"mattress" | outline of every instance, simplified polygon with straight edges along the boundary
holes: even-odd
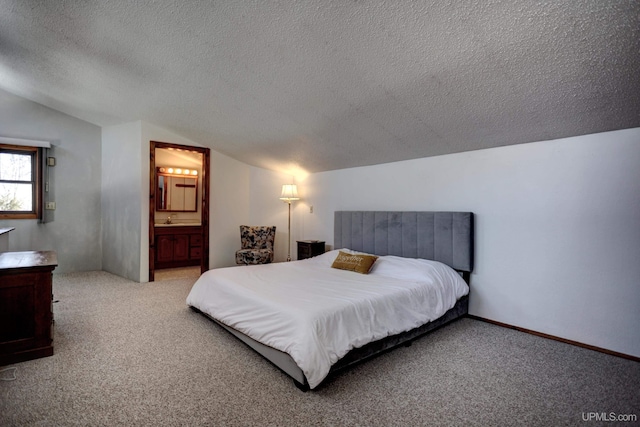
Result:
[[[469,288],[457,272],[440,262],[391,256],[378,257],[369,275],[330,268],[339,251],[331,251],[317,257],[300,261],[262,265],[222,268],[208,271],[197,280],[187,298],[187,305],[194,307],[220,322],[268,346],[289,354],[304,373],[310,388],[316,387],[326,376],[333,365],[352,349],[383,338],[413,329],[438,318],[455,305],[456,301],[468,293]]]

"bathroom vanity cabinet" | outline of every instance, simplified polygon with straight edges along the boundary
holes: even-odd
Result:
[[[177,225],[175,226],[155,227],[155,269],[182,267],[200,265],[202,250],[202,235],[200,226],[185,226]]]

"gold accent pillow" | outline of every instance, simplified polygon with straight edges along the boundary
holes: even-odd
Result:
[[[373,255],[359,254],[350,254],[342,251],[341,250],[331,266],[333,268],[357,272],[363,274],[368,274],[378,257]]]

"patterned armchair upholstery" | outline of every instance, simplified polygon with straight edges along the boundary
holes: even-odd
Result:
[[[267,264],[272,262],[274,258],[274,243],[276,231],[276,226],[252,226],[240,225],[241,241],[241,249],[236,252],[236,263],[245,265],[252,264]]]

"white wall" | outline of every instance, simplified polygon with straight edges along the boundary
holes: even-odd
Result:
[[[210,150],[210,189],[209,258],[210,268],[215,268],[235,265],[235,251],[239,246],[239,239],[238,222],[245,222],[249,219],[250,167],[216,151]],[[142,176],[148,188],[150,163],[148,154],[151,140],[191,146],[203,147],[204,145],[180,136],[167,130],[142,121],[142,134],[143,152],[147,151],[142,166]],[[141,271],[142,281],[148,281],[148,243],[140,248],[143,267],[146,271]],[[148,189],[142,194],[145,207],[145,215],[141,220],[143,229],[148,231]],[[148,239],[147,232],[144,236]]]
[[[285,261],[287,254],[287,205],[279,199],[282,184],[293,182],[290,175],[253,167],[212,150],[210,166],[210,238],[209,251],[210,268],[235,266],[235,251],[240,248],[240,237],[239,226],[243,224],[262,225],[277,225],[275,261]],[[142,121],[142,151],[149,150],[149,140],[193,146],[203,146],[195,142],[148,123]],[[292,208],[292,256],[295,260],[295,247],[296,231],[299,226],[294,212],[295,204]],[[148,186],[148,177],[149,163],[148,156],[144,156],[142,166],[144,182]],[[148,249],[143,243],[141,257],[143,269],[148,265]],[[148,271],[141,271],[140,276],[142,281],[148,281]],[[143,230],[148,228],[148,218],[141,218]],[[148,203],[147,191],[144,191],[142,203]]]
[[[135,281],[141,281],[141,276],[144,266],[141,261],[141,248],[148,233],[141,223],[141,217],[144,213],[148,214],[148,195],[146,208],[140,202],[148,193],[148,171],[146,187],[142,186],[141,167],[145,158],[147,159],[147,172],[149,163],[148,148],[146,157],[142,157],[141,138],[141,122],[137,121],[102,128],[102,234],[103,250],[102,265],[104,270]],[[148,239],[146,243],[148,253]]]
[[[149,123],[139,121],[103,128],[103,208],[104,270],[140,282],[148,282],[149,249],[148,244],[149,208],[150,140],[198,147],[202,145]],[[247,222],[249,217],[249,194],[250,166],[211,150],[210,199],[210,268],[235,265],[235,249],[239,244],[238,221]],[[128,186],[122,194],[117,190],[123,186]],[[113,170],[120,172],[114,176]]]
[[[300,211],[304,237],[333,241],[333,211],[338,210],[459,210],[475,212],[476,239],[475,268],[471,280],[470,314],[603,348],[640,357],[640,285],[640,129],[626,130],[365,167],[313,174],[305,182],[302,190],[306,195],[305,203],[314,205],[314,214]]]
[[[251,171],[250,206],[249,204],[250,218],[248,225],[276,225],[276,235],[274,247],[274,262],[281,262],[286,261],[288,253],[288,242],[290,238],[291,252],[291,259],[297,259],[296,239],[299,234],[300,215],[296,211],[300,202],[293,202],[291,208],[291,237],[288,231],[288,204],[279,199],[283,184],[296,183],[290,174],[274,172],[252,166]],[[238,245],[240,243],[238,230]]]
[[[235,266],[235,251],[240,249],[240,242],[239,225],[250,222],[250,194],[251,178],[250,166],[219,153],[212,151],[211,168],[210,229],[210,268]]]
[[[203,145],[178,135],[158,126],[142,121],[141,126],[140,146],[142,159],[140,166],[139,174],[140,184],[142,188],[139,201],[141,207],[141,214],[139,220],[142,231],[142,240],[139,247],[140,259],[139,282],[149,282],[149,204],[150,156],[150,141],[166,142],[190,146],[202,147]]]
[[[59,265],[53,273],[100,270],[102,265],[100,222],[101,210],[100,190],[101,184],[101,132],[99,127],[4,91],[0,89],[0,136],[18,138],[50,141],[53,147],[52,155],[56,157],[57,166],[50,168],[51,200],[56,202],[56,211],[47,211],[47,217],[51,222],[39,224],[37,220],[0,220],[0,227],[15,227],[9,238],[9,251],[44,250],[53,250],[57,252]]]
[[[214,268],[235,265],[235,248],[239,243],[238,221],[247,221],[249,214],[249,194],[250,166],[211,150],[210,167],[210,238],[209,251],[210,268]],[[148,273],[149,256],[148,239],[148,228],[149,224],[148,209],[148,202],[150,163],[149,157],[151,140],[191,146],[204,146],[160,127],[141,121],[140,151],[142,156],[138,176],[142,189],[139,195],[139,202],[141,209],[139,220],[142,237],[139,247],[140,268],[138,281],[147,282],[149,278]]]

